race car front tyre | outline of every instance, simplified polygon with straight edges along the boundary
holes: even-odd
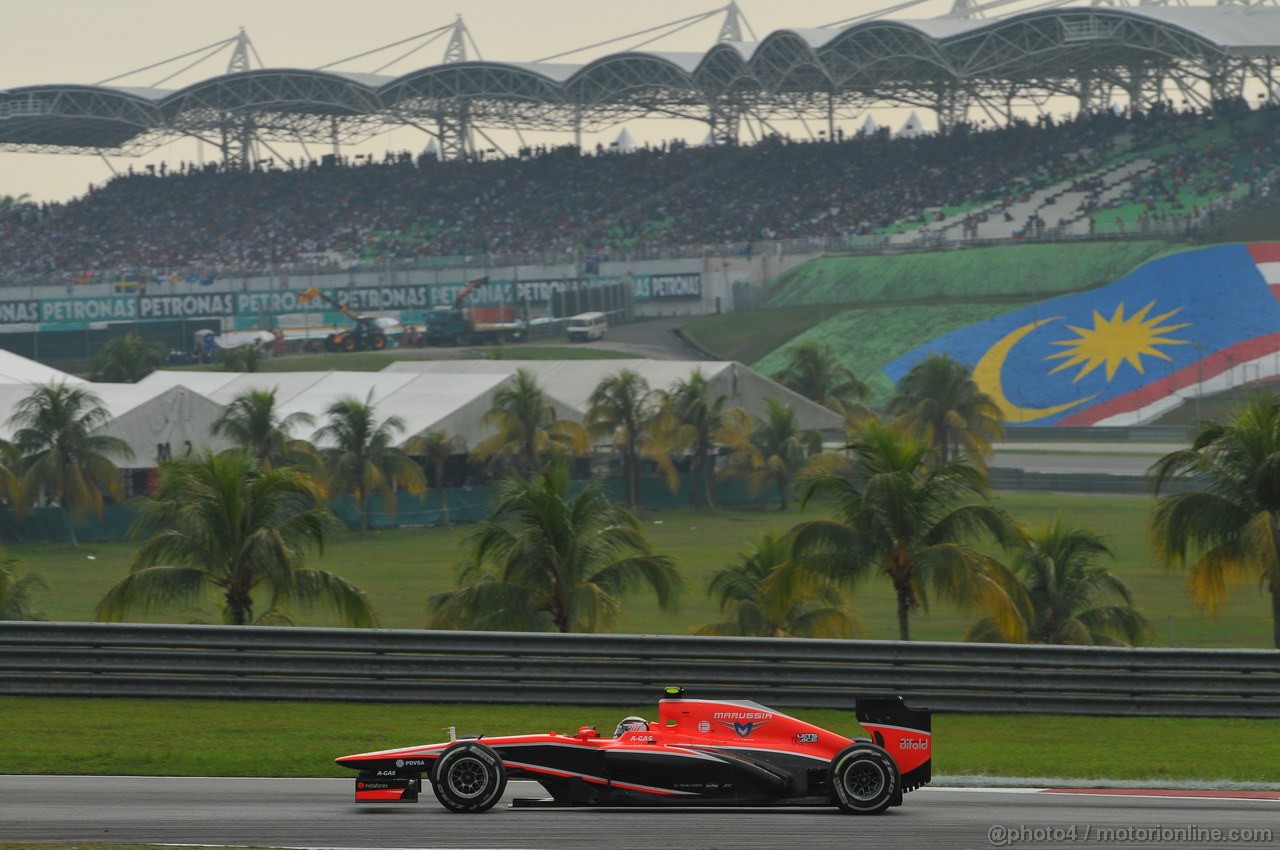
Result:
[[[883,749],[871,743],[855,743],[840,751],[831,761],[829,781],[835,803],[843,812],[853,814],[878,814],[886,810],[898,798],[900,791],[900,776],[895,760]]]
[[[436,761],[431,774],[431,783],[436,797],[445,808],[457,813],[481,813],[493,807],[503,794],[507,781],[506,771],[501,759],[493,749],[475,741],[463,741],[450,746]]]

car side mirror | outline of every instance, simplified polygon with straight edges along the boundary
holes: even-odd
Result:
[[[585,740],[599,737],[597,727],[593,726],[584,726],[579,728],[576,737],[580,739]]]

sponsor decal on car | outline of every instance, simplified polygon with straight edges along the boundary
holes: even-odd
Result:
[[[817,743],[819,740],[819,735],[816,733],[799,733],[792,738],[793,743],[800,744]]]
[[[772,718],[771,714],[762,719],[743,721],[721,719],[719,722],[733,730],[735,734],[744,739],[749,738],[757,728],[768,722]],[[721,714],[717,714],[716,717],[720,718]]]

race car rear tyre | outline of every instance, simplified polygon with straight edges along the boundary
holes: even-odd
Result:
[[[870,743],[855,743],[842,750],[832,759],[829,776],[829,783],[835,803],[843,812],[853,814],[879,814],[891,806],[900,793],[900,775],[894,759],[882,748]]]
[[[431,772],[431,784],[436,797],[445,808],[455,813],[481,813],[493,807],[503,794],[507,781],[506,771],[501,759],[493,749],[475,741],[463,741],[450,746],[437,760]]]

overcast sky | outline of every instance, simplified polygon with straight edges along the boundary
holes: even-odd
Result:
[[[0,24],[5,35],[0,56],[0,89],[36,84],[94,83],[230,38],[243,26],[265,66],[313,68],[449,24],[460,12],[484,60],[534,60],[714,9],[720,0],[479,0],[443,4],[411,0],[228,0],[200,4],[185,0],[0,0]],[[62,200],[84,193],[89,184],[105,182],[112,172],[153,162],[216,157],[216,151],[183,142],[167,145],[142,158],[69,155],[0,153],[0,195],[29,193],[34,200]],[[739,5],[758,38],[781,28],[819,26],[894,4],[892,0],[739,0]],[[722,18],[716,17],[653,44],[647,49],[704,50],[714,43]],[[177,88],[225,72],[229,53],[223,52],[163,85]],[[444,48],[443,38],[383,72],[395,75],[440,62]],[[347,153],[425,147],[428,138],[416,132],[377,140]],[[634,137],[681,136],[697,143],[706,134],[705,126],[667,126],[661,132],[650,126],[627,128]],[[119,80],[119,85],[155,85],[194,58]],[[410,45],[343,65],[342,70],[371,71],[408,49]],[[564,58],[570,62],[583,62],[607,52],[636,46],[646,35]],[[900,17],[928,17],[948,11],[953,0],[928,0]],[[620,127],[585,142],[612,140]]]

